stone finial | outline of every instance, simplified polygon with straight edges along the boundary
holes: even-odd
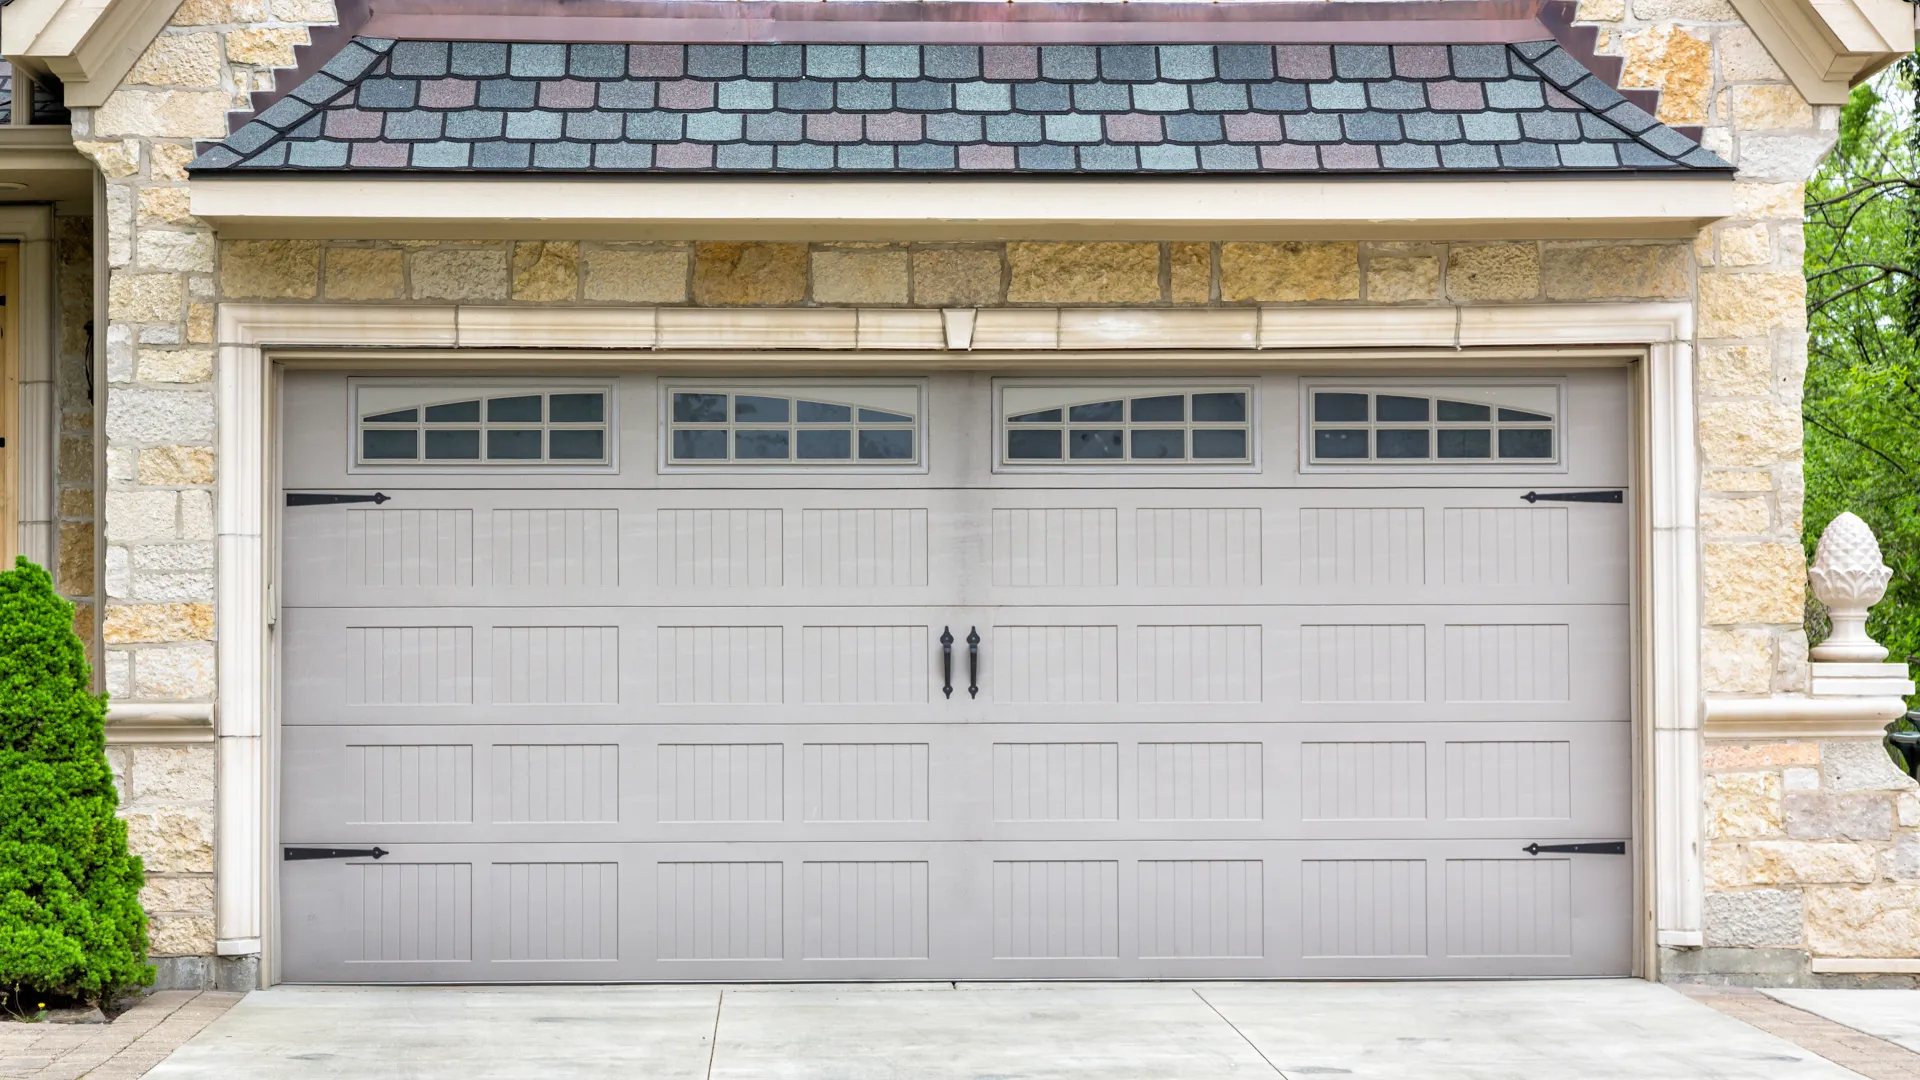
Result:
[[[1849,511],[1833,519],[1821,537],[1808,575],[1815,596],[1826,606],[1830,614],[1832,635],[1811,650],[1811,659],[1822,662],[1878,663],[1885,660],[1889,651],[1868,637],[1863,627],[1870,608],[1882,598],[1893,571],[1884,563],[1876,538],[1864,521]]]

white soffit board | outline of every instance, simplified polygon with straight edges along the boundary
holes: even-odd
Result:
[[[1691,238],[1701,226],[1734,213],[1730,177],[1685,178],[1280,181],[1162,180],[800,180],[779,182],[722,178],[558,180],[343,178],[196,178],[191,210],[229,237],[318,238],[349,234],[365,238],[497,237],[501,238],[896,239],[908,228],[915,239],[1268,239],[1324,236],[1346,238],[1449,236]]]

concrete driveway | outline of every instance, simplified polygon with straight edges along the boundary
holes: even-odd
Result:
[[[1100,1078],[1104,1080],[1345,1077],[1372,1080],[1858,1080],[1857,1075],[1657,984],[1623,981],[1371,984],[1117,984],[666,987],[405,988],[286,987],[251,994],[150,1073],[149,1080],[670,1080],[875,1080]]]

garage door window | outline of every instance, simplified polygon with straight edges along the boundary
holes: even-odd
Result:
[[[1343,465],[1475,464],[1550,465],[1559,461],[1558,388],[1554,386],[1371,387],[1310,385],[1307,396],[1309,460],[1316,464]]]
[[[601,466],[612,460],[609,390],[606,386],[552,387],[364,384],[356,387],[356,460],[359,465],[488,466]]]
[[[1253,460],[1252,390],[1247,386],[1110,385],[1090,384],[1044,386],[1012,384],[1001,392],[1001,464],[1013,466],[1084,466],[1245,465]]]
[[[668,385],[666,395],[667,463],[680,466],[847,466],[914,467],[920,462],[920,387],[843,384],[806,386],[710,385]]]

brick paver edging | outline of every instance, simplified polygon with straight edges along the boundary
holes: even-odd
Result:
[[[241,993],[184,990],[155,992],[108,1024],[79,1025],[0,1022],[0,1080],[137,1080],[240,1000]]]
[[[1873,1080],[1920,1080],[1920,1053],[1786,1004],[1753,989],[1687,986],[1675,988],[1723,1013],[1792,1042],[1806,1050]]]

